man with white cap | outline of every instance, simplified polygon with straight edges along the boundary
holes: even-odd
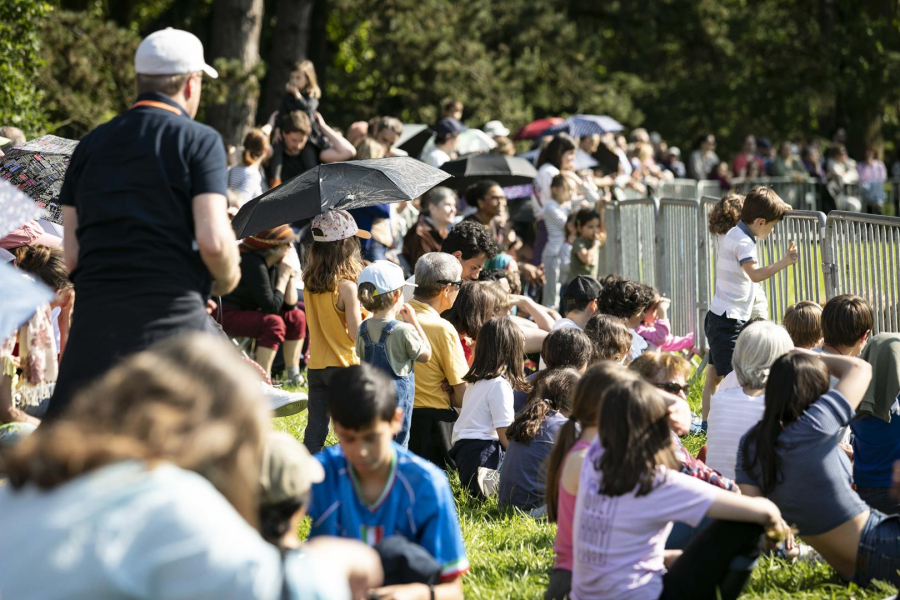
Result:
[[[202,43],[191,33],[170,28],[153,33],[141,42],[134,58],[138,96],[128,111],[87,134],[74,151],[60,195],[65,226],[63,247],[77,296],[71,334],[47,417],[54,418],[66,407],[74,392],[124,357],[172,334],[211,328],[205,309],[210,295],[222,295],[231,291],[239,281],[238,252],[226,210],[226,157],[221,137],[211,128],[193,121],[199,106],[203,74],[215,78],[218,73],[205,62]]]

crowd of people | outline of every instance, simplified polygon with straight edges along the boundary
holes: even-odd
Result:
[[[0,347],[0,509],[7,518],[0,541],[0,593],[11,598],[166,597],[462,599],[469,562],[448,475],[477,503],[495,495],[503,508],[557,524],[546,598],[737,598],[762,553],[827,563],[846,581],[900,583],[900,506],[893,466],[900,456],[900,334],[874,335],[873,307],[856,295],[798,302],[773,324],[760,283],[798,261],[793,243],[777,263],[762,265],[755,242],[769,235],[790,207],[766,186],[724,196],[708,218],[718,246],[715,296],[703,326],[710,348],[699,416],[688,405],[695,336],[674,336],[667,317],[671,301],[643,283],[601,271],[599,256],[607,234],[603,212],[616,187],[650,185],[685,174],[706,180],[721,171],[712,136],[703,137],[684,165],[677,150],[646,131],[575,139],[564,133],[542,141],[530,195],[485,179],[462,191],[438,186],[414,201],[327,212],[236,240],[229,219],[249,200],[321,163],[396,156],[403,125],[392,116],[353,124],[343,136],[316,112],[322,97],[311,62],[298,63],[270,125],[248,132],[241,149],[229,153],[213,130],[195,121],[204,76],[216,77],[194,35],[169,28],[146,37],[135,56],[139,97],[129,110],[86,136],[74,151],[61,194],[66,229],[59,239],[31,221],[0,241],[6,261],[56,293]],[[808,169],[788,142],[768,162],[750,137],[731,166],[744,177]],[[422,159],[435,168],[455,158],[463,105],[449,102]],[[308,412],[302,441],[271,431],[271,418]],[[580,165],[603,147],[617,160],[613,170]],[[491,122],[496,151],[510,152],[509,130]],[[708,440],[695,457],[681,441],[692,432]],[[309,539],[300,539],[297,528],[309,517]]]

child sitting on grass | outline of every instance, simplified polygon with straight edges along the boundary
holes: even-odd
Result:
[[[592,208],[583,208],[575,214],[574,222],[577,234],[571,249],[571,259],[568,274],[570,280],[580,275],[589,276],[597,279],[599,270],[599,250],[601,246],[602,224],[601,217],[597,210]]]
[[[514,418],[513,389],[531,390],[531,386],[524,378],[524,337],[516,325],[504,318],[492,318],[484,325],[479,333],[473,364],[464,379],[468,383],[459,416],[453,428],[451,455],[459,472],[461,485],[476,497],[483,498],[484,494],[478,482],[479,468],[499,470],[508,442],[506,431]]]
[[[778,508],[770,501],[727,492],[679,472],[668,422],[668,404],[653,386],[640,380],[615,383],[606,390],[600,407],[598,436],[590,445],[581,470],[574,521],[574,558],[570,598],[576,599],[661,598],[706,598],[737,599],[751,573],[764,532],[776,538],[787,538],[789,531]],[[705,516],[720,520],[705,527],[683,551],[665,551],[665,542],[675,520],[697,526]]]
[[[760,266],[757,250],[757,239],[763,239],[770,235],[790,207],[770,188],[756,186],[748,193],[742,206],[741,221],[725,235],[719,248],[716,267],[716,290],[706,317],[705,331],[709,346],[709,366],[707,370],[702,403],[703,428],[705,432],[709,409],[709,402],[722,378],[732,371],[731,361],[737,337],[742,327],[753,315],[757,297],[763,297],[760,284],[797,261],[798,251],[792,240],[785,254],[778,262],[764,267]]]
[[[414,362],[428,362],[431,357],[431,347],[412,308],[403,302],[403,288],[406,284],[402,268],[388,261],[376,261],[363,269],[358,281],[358,297],[363,307],[374,315],[360,326],[356,339],[357,353],[361,361],[377,366],[392,379],[397,396],[398,404],[404,415],[400,430],[394,441],[404,447],[408,446],[410,425],[415,393]],[[395,320],[399,314],[405,322]]]
[[[653,300],[653,289],[643,284],[620,277],[611,276],[604,279],[598,301],[598,311],[603,314],[609,315],[623,320],[632,337],[630,356],[631,360],[635,359],[648,348],[648,343],[636,332],[636,328],[641,324],[645,312]]]
[[[620,364],[627,364],[631,362],[630,357],[632,337],[629,331],[621,319],[606,314],[596,314],[590,319],[585,327],[585,332],[591,340],[593,348],[592,364],[603,361],[610,361]]]
[[[438,564],[440,583],[411,583],[373,590],[374,598],[463,599],[462,576],[469,568],[452,493],[445,475],[440,469],[393,442],[402,425],[403,412],[397,405],[394,389],[389,380],[379,369],[365,363],[343,369],[328,389],[328,405],[339,444],[328,448],[317,456],[325,471],[324,481],[313,486],[309,515],[312,519],[310,537],[333,536],[360,540],[373,546],[392,536],[399,536],[423,548]]]
[[[822,319],[823,308],[815,302],[807,301],[802,301],[789,307],[783,316],[783,325],[790,336],[795,347],[820,352],[823,342]]]
[[[572,368],[541,372],[533,381],[533,388],[528,402],[507,430],[509,444],[500,477],[499,505],[510,505],[526,512],[538,510],[540,514],[532,512],[532,516],[541,516],[546,513],[545,502],[545,463],[551,452],[559,430],[568,420],[571,413],[570,393],[580,379],[580,373]]]
[[[562,600],[568,597],[572,579],[573,549],[572,545],[573,521],[581,471],[585,453],[598,432],[598,422],[604,391],[615,382],[622,380],[636,381],[638,376],[615,364],[606,361],[589,368],[578,382],[571,398],[571,413],[566,423],[560,428],[555,445],[548,459],[545,495],[548,519],[558,525],[554,546],[555,558],[544,600]]]
[[[671,303],[670,299],[659,296],[658,290],[653,289],[653,301],[645,311],[641,323],[636,329],[637,333],[658,351],[675,352],[693,348],[694,332],[680,337],[672,335],[669,319],[667,317],[667,311]]]

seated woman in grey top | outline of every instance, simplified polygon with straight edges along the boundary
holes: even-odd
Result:
[[[838,432],[852,420],[871,379],[871,365],[859,359],[833,355],[815,355],[799,349],[781,357],[773,364],[766,387],[765,412],[762,420],[743,437],[737,459],[737,479],[743,494],[768,497],[778,506],[788,524],[796,527],[801,538],[815,549],[843,577],[864,585],[874,579],[900,584],[900,521],[870,508],[852,489],[852,471],[848,457],[838,445]],[[839,379],[834,389],[829,390],[829,374]]]

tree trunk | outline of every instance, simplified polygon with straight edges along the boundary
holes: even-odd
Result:
[[[271,113],[277,110],[282,97],[285,93],[284,87],[295,64],[307,58],[309,44],[311,15],[316,0],[276,0],[276,23],[261,102],[260,122],[267,121]],[[317,73],[322,71],[323,65],[317,65]]]
[[[259,88],[256,72],[259,67],[259,46],[264,6],[264,0],[215,0],[213,6],[212,32],[208,59],[225,59],[227,63],[218,63],[217,67],[226,96],[207,108],[207,122],[219,131],[227,145],[239,145],[248,129],[253,126],[256,116]]]

